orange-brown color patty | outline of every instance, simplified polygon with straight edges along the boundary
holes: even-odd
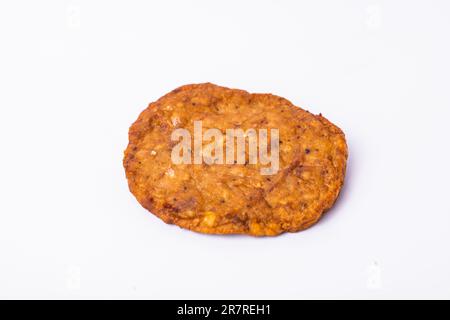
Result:
[[[316,116],[294,105],[286,99],[270,94],[251,94],[245,91],[226,88],[206,83],[179,87],[148,106],[129,129],[129,142],[123,161],[130,189],[141,205],[166,222],[198,232],[214,234],[248,234],[256,236],[271,236],[286,232],[296,232],[312,225],[333,205],[343,184],[346,167],[347,147],[343,132],[321,115]],[[171,139],[171,132],[177,128],[185,128],[193,133],[193,121],[203,121],[203,129],[217,128],[224,132],[227,128],[258,129],[279,128],[280,144],[280,169],[275,175],[260,175],[261,164],[211,164],[172,164],[171,153],[174,143]]]

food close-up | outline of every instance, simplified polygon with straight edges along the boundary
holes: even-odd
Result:
[[[287,232],[296,232],[314,225],[325,212],[331,208],[338,196],[344,181],[348,153],[344,132],[321,115],[315,115],[296,106],[286,99],[270,94],[253,94],[242,90],[226,88],[209,83],[187,85],[177,88],[149,105],[139,116],[129,129],[129,142],[123,161],[130,190],[142,206],[165,222],[198,232],[212,234],[247,234],[255,236],[272,236]],[[210,128],[224,134],[216,143],[220,143],[221,153],[228,154],[226,148],[229,129],[244,133],[243,138],[246,143],[244,148],[234,147],[233,160],[203,161],[194,163],[196,143],[194,137],[197,123],[201,123],[202,135]],[[182,128],[192,133],[187,151],[193,154],[183,155],[187,161],[174,163],[173,152],[178,143],[173,138],[173,132]],[[278,162],[274,171],[267,170],[270,163],[251,158],[250,133],[256,133],[255,140],[259,149],[267,147],[268,155]],[[261,131],[272,133],[276,130],[278,136],[274,145],[274,133],[269,143],[263,144]],[[212,140],[202,139],[197,147],[205,151]],[[239,149],[243,154],[239,162]]]

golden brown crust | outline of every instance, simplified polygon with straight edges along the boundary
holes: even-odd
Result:
[[[346,167],[347,147],[343,132],[321,115],[317,116],[295,106],[286,99],[270,94],[251,94],[245,91],[226,88],[207,83],[186,85],[174,90],[148,106],[129,129],[129,142],[123,161],[130,189],[141,205],[166,222],[199,232],[214,234],[248,234],[258,236],[269,236],[287,232],[295,232],[305,229],[317,222],[323,213],[333,205],[343,184]],[[174,165],[171,160],[172,141],[171,134],[175,128],[185,128],[192,132],[195,120],[202,120],[204,128],[218,128],[224,132],[228,128],[256,129],[265,128],[278,128],[280,133],[280,169],[276,175],[266,176],[260,174],[261,164],[229,165],[224,164],[202,165],[186,164]]]

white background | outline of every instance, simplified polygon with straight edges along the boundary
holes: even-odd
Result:
[[[449,118],[450,114],[450,3],[446,1],[54,1],[2,1],[0,5],[0,298],[271,298],[450,298]],[[322,113],[346,132],[350,154],[346,184],[337,205],[314,227],[303,232],[271,238],[202,235],[168,226],[142,208],[128,190],[122,163],[128,128],[147,104],[180,85],[206,81],[247,91],[278,94],[315,113]]]

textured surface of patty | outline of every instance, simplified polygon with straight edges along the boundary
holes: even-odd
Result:
[[[302,230],[314,224],[334,203],[343,184],[346,167],[347,147],[343,132],[321,115],[316,116],[294,105],[286,99],[270,94],[251,94],[245,91],[226,88],[207,83],[182,86],[174,90],[148,106],[129,129],[129,144],[125,152],[124,165],[130,189],[141,205],[167,223],[203,233],[220,234],[248,234],[258,236],[266,236]],[[193,132],[193,121],[202,121],[204,129],[217,128],[224,132],[228,128],[254,129],[279,128],[279,171],[273,175],[260,175],[261,164],[172,164],[171,154],[174,143],[171,139],[171,133],[177,128],[185,128]]]

